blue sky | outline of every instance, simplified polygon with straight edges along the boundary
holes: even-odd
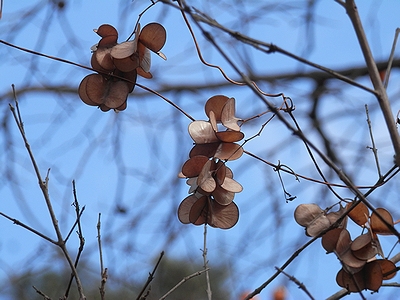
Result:
[[[132,278],[132,265],[143,270],[140,274],[144,281],[154,259],[164,249],[169,256],[202,262],[203,228],[180,224],[176,217],[176,209],[187,194],[186,183],[175,178],[193,143],[186,129],[190,121],[160,98],[136,88],[129,99],[128,109],[118,114],[102,112],[81,102],[77,94],[33,93],[20,95],[19,101],[26,132],[43,177],[51,167],[49,186],[54,207],[64,233],[68,231],[74,219],[71,180],[76,180],[78,199],[86,208],[82,222],[86,241],[84,257],[90,261],[93,272],[97,272],[96,226],[98,213],[102,214],[104,230],[105,264]],[[284,176],[286,188],[297,197],[296,201],[286,204],[275,172],[269,167],[246,156],[229,164],[245,190],[234,198],[241,212],[238,224],[228,231],[209,229],[208,234],[208,249],[210,265],[225,257],[232,272],[228,285],[236,296],[244,290],[252,291],[274,273],[274,266],[281,266],[295,250],[308,239],[293,218],[293,211],[298,204],[319,201],[327,207],[337,200],[325,188],[303,180],[299,183],[289,176]],[[193,5],[203,10],[224,25],[266,42],[270,42],[319,64],[335,69],[342,69],[350,64],[363,65],[363,59],[352,28],[344,9],[334,1],[320,1],[316,6],[314,28],[307,32],[304,21],[299,15],[305,5],[304,1],[282,1],[280,8],[245,25],[242,17],[267,1],[231,4],[206,4],[194,0]],[[90,63],[90,47],[99,40],[93,29],[104,23],[112,24],[118,29],[121,42],[131,33],[138,15],[149,3],[143,0],[111,2],[101,1],[73,1],[67,4],[63,15],[45,1],[36,1],[28,5],[41,9],[34,19],[20,14],[26,3],[5,0],[0,25],[0,39],[30,49],[86,65]],[[376,177],[372,155],[364,146],[369,143],[363,104],[376,105],[372,96],[355,88],[332,82],[339,92],[325,96],[321,109],[327,121],[326,128],[332,139],[348,137],[342,152],[344,167],[361,185],[374,184]],[[201,64],[180,13],[159,3],[143,15],[140,23],[159,21],[167,29],[167,42],[163,50],[169,60],[152,57],[153,80],[138,79],[139,83],[159,90],[170,85],[222,82],[221,73]],[[24,222],[44,233],[55,236],[27,153],[15,125],[9,120],[10,135],[1,134],[0,144],[11,143],[14,155],[4,151],[0,156],[0,170],[6,179],[0,186],[0,211]],[[12,83],[17,89],[28,86],[41,87],[63,84],[77,87],[88,70],[19,51],[1,44],[0,72],[1,115],[10,115],[8,108]],[[43,253],[51,258],[56,252],[39,238],[0,217],[0,283],[15,269],[34,269],[52,264],[32,253]],[[295,139],[276,119],[264,129],[262,136],[246,144],[246,149],[274,163],[280,161],[300,173],[315,178],[317,174],[301,142]],[[326,255],[317,241],[301,254],[286,271],[305,284],[316,299],[324,298],[339,290],[334,278],[341,265],[333,255]],[[358,1],[360,13],[375,59],[388,59],[396,27],[400,26],[398,14],[400,5],[399,1]],[[203,107],[206,100],[214,94],[223,94],[236,98],[238,117],[247,118],[267,110],[246,87],[229,86],[210,91],[165,92],[166,96],[196,119],[206,119]],[[266,55],[249,48],[233,47],[229,37],[213,29],[209,29],[242,69],[247,63],[255,74],[269,75],[311,69],[280,54]],[[293,83],[275,85],[262,83],[261,87],[270,93],[283,92],[294,100],[297,117],[302,120],[310,105],[305,96],[312,87],[309,82],[299,80]],[[383,170],[390,168],[392,151],[380,112],[372,114]],[[196,30],[202,52],[208,62],[220,65],[232,78],[238,78],[234,71]],[[283,284],[289,288],[289,299],[306,299],[306,295],[281,274],[276,281],[261,294],[261,299],[267,299],[276,286]],[[395,111],[399,106],[398,73],[394,72],[388,92],[393,101]],[[247,138],[257,133],[266,117],[243,126]],[[377,201],[382,197],[398,197],[395,182],[390,189],[373,195]],[[311,125],[305,121],[301,126],[317,144],[322,145]],[[162,228],[173,230],[178,237],[169,245]],[[387,288],[367,299],[382,299],[396,290]],[[356,165],[353,156],[364,150],[366,159]],[[115,204],[127,209],[127,214],[115,214]],[[75,251],[78,245],[76,238],[70,240],[70,250]],[[352,197],[350,192],[338,189],[343,197]],[[385,203],[399,215],[395,203]],[[361,79],[362,84],[369,85],[368,79]],[[305,40],[313,42],[310,49]],[[359,299],[356,294],[347,299]],[[333,174],[332,181],[340,182]],[[278,106],[280,99],[272,99]]]

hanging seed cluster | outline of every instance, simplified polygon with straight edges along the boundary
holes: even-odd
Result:
[[[336,280],[339,286],[345,288],[350,292],[359,292],[366,289],[374,291],[378,291],[381,286],[383,281],[394,277],[396,273],[396,267],[393,262],[385,258],[377,235],[389,235],[393,234],[389,227],[395,225],[391,215],[385,208],[378,208],[371,214],[365,204],[359,203],[343,218],[338,227],[328,230],[322,237],[322,247],[329,253],[335,253],[342,264],[341,270],[337,273]],[[348,203],[345,208],[341,206],[339,210],[335,212],[330,212],[323,210],[316,204],[302,204],[297,207],[294,213],[295,220],[300,225],[305,227],[306,235],[314,237],[319,235],[328,229],[342,217],[345,212],[353,203]],[[349,231],[346,229],[349,218],[362,228],[362,233],[352,241]],[[386,222],[386,223],[378,216],[379,214]],[[377,254],[383,258],[377,259]]]
[[[187,179],[190,195],[182,201],[178,209],[178,219],[185,224],[191,223],[195,225],[207,224],[213,227],[224,229],[232,228],[237,222],[239,217],[239,211],[237,206],[233,201],[235,194],[241,192],[243,188],[238,182],[234,180],[232,170],[226,166],[226,162],[240,158],[243,153],[243,148],[237,142],[243,139],[245,135],[239,130],[241,129],[237,123],[239,119],[235,117],[235,99],[220,95],[209,98],[205,105],[205,111],[209,121],[194,121],[189,124],[188,131],[195,144],[189,154],[189,158],[183,165],[179,176]],[[218,126],[222,127],[220,131]]]
[[[118,32],[113,26],[106,24],[101,25],[95,32],[101,37],[99,43],[92,47],[93,53],[91,59],[91,67],[99,73],[86,76],[81,82],[79,88],[79,96],[86,105],[97,106],[103,111],[107,111],[113,109],[120,111],[126,109],[128,94],[133,91],[138,75],[148,79],[153,78],[150,72],[151,60],[150,50],[166,60],[165,55],[160,52],[166,41],[166,31],[163,26],[157,23],[149,23],[141,31],[139,23],[133,40],[117,44]]]

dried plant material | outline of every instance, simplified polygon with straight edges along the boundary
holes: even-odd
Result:
[[[221,205],[214,201],[211,204],[211,214],[208,223],[210,226],[222,229],[227,229],[231,228],[238,222],[239,216],[239,211],[237,206],[233,201],[227,205]]]
[[[351,250],[354,256],[358,258],[359,259],[367,261],[368,260],[374,257],[378,252],[377,248],[373,242],[372,237],[370,232],[365,233],[359,236],[352,242],[351,246]]]
[[[368,221],[369,215],[369,211],[367,207],[364,203],[361,202],[355,206],[348,214],[348,215],[354,222],[360,226],[364,227],[364,226]],[[346,205],[346,209],[349,209],[353,202],[351,202]]]
[[[227,191],[235,193],[238,193],[242,191],[243,189],[242,185],[241,185],[236,181],[233,179],[226,177],[221,187]]]
[[[231,160],[229,161],[235,160],[241,157],[243,153],[243,149],[240,145],[233,143],[221,143],[217,149],[214,155],[214,157],[218,158],[222,160]]]
[[[131,41],[127,41],[114,46],[111,50],[111,56],[115,59],[122,59],[127,58],[134,54],[137,50],[138,45],[138,41],[135,37],[135,39]]]
[[[206,156],[210,158],[213,157],[217,150],[220,145],[220,142],[214,142],[212,143],[200,144],[196,144],[191,150],[189,154],[189,157],[192,157],[198,155],[202,155]]]
[[[118,59],[114,58],[113,61],[114,64],[117,69],[123,72],[130,72],[137,69],[139,66],[139,59],[138,57],[133,55],[134,56],[127,57],[122,59]]]
[[[393,234],[389,227],[385,224],[377,214],[379,214],[389,225],[393,226],[394,224],[392,216],[386,209],[382,208],[378,208],[371,214],[370,221],[370,225],[371,229],[375,234],[386,235],[391,235]]]
[[[205,105],[205,111],[206,115],[210,118],[210,113],[211,111],[215,114],[215,119],[217,122],[221,122],[222,111],[226,103],[229,99],[227,96],[221,95],[216,95],[208,99]]]
[[[346,289],[350,292],[358,292],[363,290],[366,289],[365,282],[363,276],[363,274],[359,272],[354,274],[347,273],[347,272],[343,270],[343,268],[337,273],[336,280],[337,284],[341,287]]]
[[[201,189],[207,193],[211,193],[215,190],[216,186],[217,185],[215,180],[212,175],[213,175],[213,171],[211,167],[212,166],[212,162],[211,160],[207,160],[207,161],[204,165],[199,175],[198,174],[197,184]]]
[[[330,212],[327,214],[326,215],[330,222],[332,224],[336,223],[342,216],[343,218],[339,225],[337,226],[341,228],[346,228],[347,226],[347,216],[343,217],[344,213],[345,213],[345,209],[344,207],[340,205],[340,207],[338,211]]]
[[[233,143],[241,140],[244,138],[244,134],[242,132],[238,131],[220,131],[222,132],[217,132],[215,133],[218,139],[223,142],[229,143]]]
[[[234,192],[231,192],[224,189],[220,186],[217,185],[216,189],[214,190],[212,194],[214,198],[215,201],[221,205],[227,205],[231,203],[233,201],[235,194]]]
[[[376,260],[380,265],[383,277],[383,280],[387,280],[391,279],[396,275],[397,271],[396,265],[391,261],[387,259],[378,259],[380,260]]]
[[[182,167],[182,174],[186,177],[197,177],[200,173],[207,161],[209,161],[208,157],[200,155],[192,157],[190,159],[186,161]]]
[[[302,226],[306,228],[306,234],[309,236],[315,236],[319,235],[322,231],[326,230],[331,224],[329,220],[326,216],[324,211],[316,204],[301,204],[295,209],[294,216],[297,223]]]
[[[161,50],[164,45],[166,41],[166,31],[164,27],[160,24],[158,23],[150,23],[143,27],[143,28],[141,32],[140,31],[139,39],[142,44],[152,51],[157,53]]]
[[[189,224],[190,222],[189,217],[190,209],[191,209],[193,205],[198,199],[195,195],[190,195],[184,199],[180,204],[178,210],[178,217],[181,223],[182,222],[184,224]]]
[[[215,134],[213,129],[211,123],[210,123],[206,121],[194,121],[189,124],[189,126],[188,130],[190,135],[196,144],[205,144],[217,142],[219,141]]]
[[[189,222],[195,225],[201,225],[207,222],[207,221],[209,214],[209,198],[206,196],[202,196],[195,202],[193,204],[189,212]]]
[[[321,241],[323,247],[327,252],[328,253],[334,252],[336,248],[337,242],[339,238],[340,234],[343,229],[344,228],[335,228],[331,230],[330,230],[323,235]]]
[[[221,115],[221,121],[222,123],[225,127],[234,131],[240,131],[240,127],[238,126],[237,122],[239,119],[235,117],[235,100],[234,98],[230,98],[223,107]]]
[[[340,234],[336,245],[336,249],[335,251],[338,257],[343,263],[352,268],[359,268],[365,265],[366,264],[366,260],[361,260],[356,257],[351,250],[351,246],[352,242],[350,235],[350,234],[347,229],[343,229]]]

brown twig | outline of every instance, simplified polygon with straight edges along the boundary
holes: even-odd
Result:
[[[43,180],[29,143],[24,131],[23,123],[20,112],[17,99],[15,97],[15,107],[10,104],[9,106],[13,116],[21,135],[23,140],[35,172],[41,190],[49,213],[51,218],[53,227],[55,231],[57,238],[57,244],[61,249],[70,267],[75,279],[80,297],[80,300],[86,299],[85,294],[84,296],[83,288],[76,269],[67,249],[66,245],[64,241],[59,227],[57,218],[54,212],[48,190],[49,174],[50,170],[48,170],[47,174],[44,180]]]
[[[386,123],[387,128],[389,132],[396,157],[396,162],[400,167],[400,135],[398,134],[392,111],[386,90],[383,83],[368,43],[358,12],[356,5],[354,0],[346,0],[346,11],[351,21],[355,31],[368,68],[370,77],[375,90],[375,94],[379,104]]]
[[[194,273],[185,277],[177,284],[172,288],[158,300],[163,300],[165,299],[172,293],[180,286],[190,279],[197,276],[201,275],[203,273],[208,271],[210,269],[208,268],[207,268],[200,271]]]
[[[142,289],[136,299],[137,300],[143,299],[142,298],[142,296],[145,291],[147,287],[154,278],[154,275],[164,255],[164,251],[163,250],[160,254],[159,258],[152,272],[150,273],[149,274],[148,278]]]

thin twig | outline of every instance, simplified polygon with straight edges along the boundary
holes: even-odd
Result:
[[[207,223],[205,223],[204,226],[204,232],[203,237],[204,235],[203,244],[203,252],[202,250],[203,261],[204,265],[203,266],[205,271],[207,287],[207,292],[208,300],[211,300],[212,298],[212,292],[211,288],[208,268],[207,249]]]
[[[32,286],[34,290],[46,300],[51,300],[51,298],[38,289],[34,286]]]
[[[55,241],[49,237],[36,230],[29,226],[23,223],[18,220],[7,215],[2,212],[0,212],[0,215],[8,219],[13,222],[13,223],[22,227],[30,231],[44,239],[56,245],[57,245],[57,241]]]
[[[142,296],[145,291],[147,287],[154,278],[154,275],[164,255],[164,251],[163,250],[160,254],[159,258],[151,274],[150,272],[148,278],[141,291],[137,297],[136,300],[138,300],[142,299]]]
[[[203,273],[208,271],[210,269],[208,268],[207,268],[200,271],[194,273],[185,277],[177,284],[172,288],[158,300],[163,300],[165,299],[181,285],[187,281],[192,278],[200,275]]]
[[[365,61],[368,67],[370,77],[376,93],[375,93],[387,126],[395,153],[396,157],[396,162],[400,167],[400,136],[397,130],[389,100],[384,86],[368,43],[357,8],[354,0],[346,0],[346,11],[351,21],[355,31],[364,56]]]
[[[369,132],[372,145],[371,149],[374,155],[376,165],[378,173],[379,178],[383,177],[382,176],[380,168],[379,160],[378,155],[378,151],[376,147],[374,139],[372,130],[371,121],[369,115],[368,105],[366,103],[365,108],[367,119],[367,121]]]
[[[400,33],[400,28],[396,28],[395,35],[391,51],[388,62],[387,68],[385,73],[384,82],[384,88],[386,89],[388,85],[391,71],[394,58],[395,50],[397,44],[397,40]]]
[[[297,285],[302,290],[308,295],[310,299],[314,300],[314,298],[303,283],[302,283],[293,276],[280,269],[277,267],[274,268],[279,271],[286,276]]]
[[[81,300],[86,299],[84,294],[82,285],[75,267],[73,262],[69,254],[62,236],[58,223],[58,221],[54,212],[48,190],[49,172],[51,170],[48,170],[45,180],[42,180],[41,174],[26,136],[23,128],[23,124],[19,108],[17,99],[15,97],[15,107],[9,104],[10,109],[21,135],[35,171],[36,176],[38,180],[39,186],[42,192],[49,213],[51,218],[53,227],[57,236],[57,245],[61,248],[75,278],[76,283],[79,294]]]
[[[73,187],[73,191],[74,201],[73,206],[75,207],[76,217],[75,224],[77,224],[78,228],[77,234],[78,234],[79,239],[80,243],[74,265],[76,269],[77,268],[80,258],[84,248],[85,242],[85,240],[83,236],[80,219],[85,207],[83,207],[81,211],[80,209],[79,202],[78,202],[76,190],[75,182],[73,179],[72,183]],[[67,299],[69,295],[69,291],[71,287],[74,276],[73,272],[72,271],[70,278],[65,294],[65,298]],[[66,243],[67,239],[65,239],[64,243]]]

